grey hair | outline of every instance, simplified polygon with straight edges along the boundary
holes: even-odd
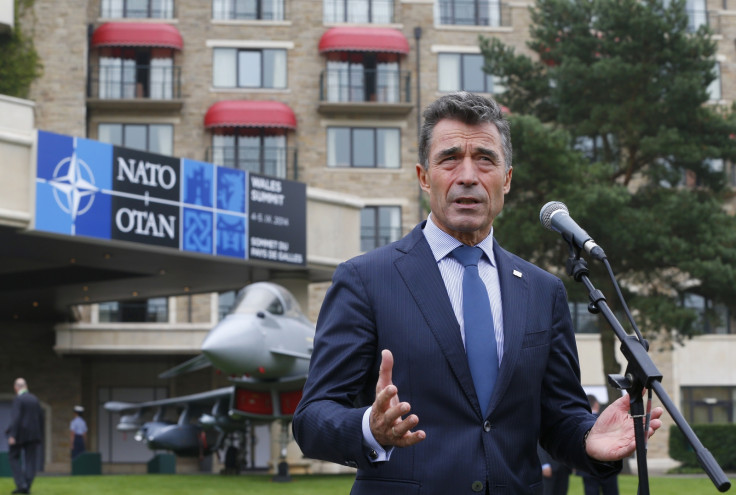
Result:
[[[463,91],[446,94],[437,99],[426,108],[423,114],[424,118],[419,139],[419,162],[426,170],[428,162],[433,130],[439,121],[445,119],[457,120],[468,125],[476,125],[486,123],[494,124],[498,130],[501,137],[506,171],[510,169],[512,161],[512,148],[509,123],[505,118],[499,104],[492,99],[468,92]]]

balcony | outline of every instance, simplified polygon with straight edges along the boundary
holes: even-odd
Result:
[[[348,113],[379,115],[405,116],[412,110],[411,95],[411,75],[410,71],[371,69],[352,69],[324,69],[320,76],[320,102],[318,110],[323,114],[330,115]]]
[[[118,18],[153,19],[172,19],[176,17],[176,14],[173,0],[153,0],[130,2],[122,0],[102,0],[100,16],[104,18],[114,19]]]
[[[512,25],[511,12],[510,4],[496,1],[480,0],[440,0],[439,24],[451,26],[476,26],[499,27],[509,27]]]
[[[87,103],[90,108],[110,110],[181,110],[183,103],[181,96],[181,67],[164,67],[152,65],[103,65],[101,66],[91,66],[88,79]]]
[[[207,147],[205,161],[220,166],[244,170],[277,178],[298,180],[297,165],[297,147],[274,147],[264,146],[256,147],[234,146],[214,146]]]
[[[325,24],[341,23],[362,24],[368,23],[379,24],[389,24],[393,22],[394,0],[324,0],[324,11],[323,20]]]
[[[283,21],[289,18],[289,14],[285,11],[289,4],[281,0],[213,0],[212,5],[212,20],[258,21]]]

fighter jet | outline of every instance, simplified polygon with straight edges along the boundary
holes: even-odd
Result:
[[[213,366],[228,377],[234,385],[197,394],[139,403],[107,402],[104,406],[107,411],[123,413],[117,428],[121,431],[136,431],[136,439],[144,442],[153,450],[168,450],[179,456],[201,456],[222,448],[232,434],[240,435],[231,444],[244,445],[243,437],[247,428],[252,424],[280,420],[282,424],[281,455],[285,458],[288,439],[288,424],[301,397],[311,355],[315,327],[303,314],[293,295],[283,287],[272,283],[260,282],[249,285],[242,289],[231,312],[208,333],[201,346],[202,354],[161,374],[159,378],[168,378],[209,366]],[[177,423],[164,420],[166,408],[175,407],[181,410]],[[152,411],[156,412],[151,420],[143,420]]]

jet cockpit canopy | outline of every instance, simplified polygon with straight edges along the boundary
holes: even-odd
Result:
[[[292,294],[281,286],[267,282],[259,282],[248,285],[241,290],[235,303],[233,313],[238,314],[253,314],[263,310],[274,315],[281,315],[301,319],[305,318],[298,303]]]

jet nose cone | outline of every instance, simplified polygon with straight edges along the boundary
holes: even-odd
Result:
[[[253,370],[248,368],[248,364],[256,361],[259,353],[264,346],[260,322],[255,315],[229,315],[212,329],[205,339],[202,345],[202,352],[212,363],[215,367],[229,374],[237,374],[252,373]]]

